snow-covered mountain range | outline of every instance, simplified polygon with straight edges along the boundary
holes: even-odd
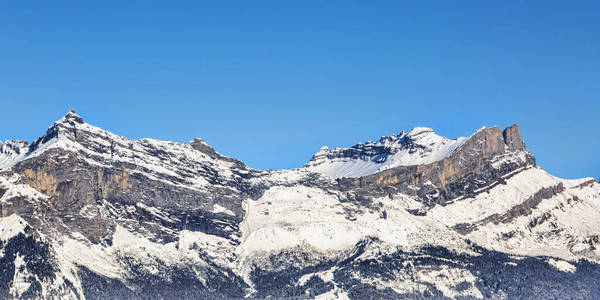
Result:
[[[254,170],[240,161],[221,155],[199,137],[185,144],[147,139],[131,140],[92,126],[72,111],[48,128],[44,135],[32,143],[13,141],[0,142],[0,271],[0,298],[192,298],[196,299],[281,298],[353,299],[452,298],[474,299],[489,298],[587,298],[600,298],[600,184],[590,177],[571,181],[554,177],[539,167],[521,139],[519,127],[480,129],[468,137],[449,139],[437,135],[430,128],[418,128],[346,148],[321,148],[303,168],[277,171]]]

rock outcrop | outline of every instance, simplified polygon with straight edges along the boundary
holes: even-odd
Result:
[[[527,151],[524,144],[521,140],[518,126],[514,125],[502,131],[495,127],[480,130],[464,142],[451,154],[441,160],[431,163],[397,167],[359,178],[343,178],[337,179],[341,190],[357,190],[362,194],[377,196],[400,192],[408,195],[415,196],[428,206],[439,204],[443,205],[447,203],[468,197],[472,197],[488,188],[504,181],[515,171],[536,166],[534,157]]]

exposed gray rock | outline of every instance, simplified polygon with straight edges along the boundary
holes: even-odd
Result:
[[[341,190],[358,190],[360,193],[379,196],[399,192],[416,196],[427,205],[443,204],[463,198],[471,197],[485,189],[506,179],[511,173],[524,168],[536,166],[534,157],[528,152],[520,138],[518,127],[513,125],[502,132],[496,127],[481,130],[475,134],[451,155],[439,161],[424,165],[404,166],[394,168],[359,178],[345,178],[337,179]],[[522,160],[509,160],[496,164],[491,164],[494,158],[512,155],[522,155]],[[514,140],[519,137],[519,141]]]

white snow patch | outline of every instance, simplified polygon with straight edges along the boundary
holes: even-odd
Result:
[[[178,250],[186,254],[184,256],[193,257],[197,260],[201,260],[197,251],[200,249],[204,250],[207,255],[211,258],[211,261],[219,265],[230,269],[233,271],[237,271],[237,266],[235,262],[235,256],[234,254],[235,248],[228,239],[195,231],[184,230],[179,233]]]
[[[554,259],[548,259],[547,262],[554,267],[559,270],[563,272],[573,273],[576,272],[576,267],[567,261]]]
[[[0,218],[0,241],[6,241],[19,234],[20,233],[24,233],[24,228],[28,225],[26,221],[16,214],[11,215],[6,217]]]
[[[512,151],[514,152],[510,152],[500,155],[496,156],[492,159],[490,163],[493,168],[498,169],[507,164],[513,163],[517,164],[521,164],[527,161],[528,153],[529,152],[523,151]]]
[[[213,208],[212,212],[215,213],[224,213],[233,216],[235,216],[235,213],[234,213],[230,210],[220,205],[215,203],[213,206]]]
[[[339,288],[335,288],[325,293],[315,296],[315,300],[334,300],[332,299],[341,300],[348,300],[350,299],[347,294],[347,292],[342,292]]]
[[[165,213],[158,208],[154,207],[150,207],[140,202],[136,202],[136,206],[148,212],[158,218],[161,219],[171,222],[177,222],[171,218]]]
[[[160,258],[165,262],[171,262],[172,263],[180,261],[179,251],[176,251],[176,242],[165,244],[154,243],[146,238],[139,236],[127,230],[118,224],[113,235],[113,249],[124,254],[136,257],[142,257],[150,255],[151,256]]]
[[[306,274],[300,277],[298,281],[297,285],[302,286],[306,284],[311,278],[315,276],[318,277],[325,282],[333,282],[334,276],[333,272],[335,271],[335,267],[328,270],[319,272]]]
[[[61,273],[68,278],[71,277],[72,270],[76,270],[78,265],[84,266],[96,273],[109,278],[121,278],[125,273],[119,263],[108,249],[98,245],[94,245],[78,233],[74,233],[74,238],[65,238],[57,248],[57,256],[60,261]]]

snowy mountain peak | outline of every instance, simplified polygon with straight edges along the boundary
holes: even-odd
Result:
[[[461,145],[467,139],[463,137],[455,139],[450,139],[437,135],[431,128],[423,127],[415,127],[414,129],[381,137],[377,142],[369,141],[357,144],[348,148],[334,148],[322,147],[305,166],[309,170],[321,173],[334,178],[347,177],[360,177],[398,166],[425,164],[440,160],[449,155]]]
[[[92,128],[96,131],[104,131],[102,130],[91,126],[83,121],[83,118],[76,114],[74,110],[70,110],[61,118],[52,124],[47,130],[45,134],[33,142],[29,147],[29,151],[28,155],[31,155],[35,153],[39,154],[52,145],[57,146],[70,143],[77,142],[78,139],[77,134],[80,129]],[[56,143],[61,141],[64,143]]]
[[[213,147],[200,138],[194,139],[187,144],[145,138],[138,140],[131,140],[87,123],[72,109],[48,128],[45,134],[36,140],[25,150],[12,150],[20,148],[14,146],[0,145],[0,170],[9,169],[21,162],[46,153],[52,151],[75,153],[90,163],[103,166],[112,165],[126,166],[147,177],[162,179],[166,182],[192,186],[194,188],[202,188],[208,183],[197,175],[206,172],[216,173],[222,182],[231,179],[231,168],[240,169],[247,169],[244,164],[236,160],[221,155],[215,151]]]
[[[76,114],[74,109],[72,109],[64,115],[61,119],[56,122],[57,123],[74,123],[83,124],[84,122],[82,118],[78,115]]]
[[[415,136],[428,133],[435,133],[433,129],[426,127],[415,127],[410,131],[408,132],[408,136]]]
[[[210,156],[217,156],[218,154],[213,147],[204,140],[205,139],[199,138],[195,138],[189,142],[189,145],[194,149],[209,155]]]
[[[432,128],[422,127],[416,127],[409,131],[403,131],[399,134],[383,136],[376,142],[369,141],[364,143],[359,143],[351,147],[330,149],[326,147],[320,149],[304,167],[309,170],[321,173],[333,178],[350,177],[360,177],[397,167],[428,164],[438,161],[450,156],[466,142],[470,140],[474,141],[468,148],[480,154],[493,153],[492,149],[499,150],[498,155],[508,151],[527,152],[524,141],[522,141],[519,126],[515,124],[508,127],[502,131],[496,127],[489,128],[483,127],[468,137],[460,137],[456,139],[449,139],[435,133]],[[498,157],[496,161],[501,162],[507,161],[507,157]],[[481,149],[481,144],[486,145],[486,149]]]

